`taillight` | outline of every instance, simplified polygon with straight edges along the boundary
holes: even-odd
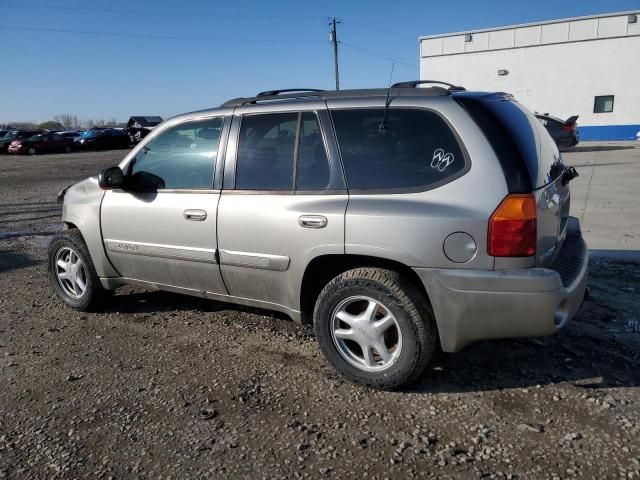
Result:
[[[563,130],[569,132],[575,132],[576,128],[576,125],[574,124],[564,124],[563,126]]]
[[[537,239],[537,221],[535,196],[531,194],[510,194],[502,201],[489,220],[488,241],[488,255],[499,257],[519,257],[535,255]]]

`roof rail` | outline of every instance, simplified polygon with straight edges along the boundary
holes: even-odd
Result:
[[[265,91],[261,92],[256,95],[258,97],[279,95],[283,93],[306,92],[321,92],[325,91],[321,89],[305,88],[293,88],[291,89],[285,89]]]
[[[434,80],[416,80],[412,81],[399,82],[392,85],[391,88],[415,88],[419,85],[424,84],[439,84],[449,86],[448,91],[465,91],[466,89],[461,86],[457,86],[447,82]]]
[[[301,100],[310,99],[336,99],[357,98],[370,96],[385,97],[389,94],[389,87],[385,88],[371,89],[351,89],[335,91],[333,90],[296,90],[291,91],[285,90],[260,92],[260,94],[254,97],[242,97],[229,100],[221,105],[226,108],[262,103]],[[430,88],[412,90],[399,88],[392,92],[393,96],[447,96],[453,91],[436,85]],[[397,88],[395,84],[392,88]]]
[[[254,97],[243,97],[232,99],[222,104],[223,107],[234,107],[251,104],[255,104],[259,102],[290,100],[301,99],[311,97],[318,97],[323,95],[323,90],[313,91],[303,91],[299,93],[292,93],[276,94],[272,95],[270,91],[262,92]]]

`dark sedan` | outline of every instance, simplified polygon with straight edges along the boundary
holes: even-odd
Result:
[[[75,143],[78,148],[86,150],[103,150],[123,148],[128,148],[130,145],[130,138],[126,131],[119,129],[94,129],[85,132],[79,137],[75,139]]]
[[[17,139],[12,141],[8,148],[8,153],[15,154],[28,154],[32,155],[46,153],[54,153],[61,152],[70,153],[74,148],[74,144],[73,140],[65,137],[57,133],[47,133],[34,135],[27,139]]]
[[[569,148],[573,147],[579,143],[579,134],[576,122],[579,116],[571,116],[565,121],[547,114],[536,114],[536,116],[546,128],[549,133],[559,148]]]

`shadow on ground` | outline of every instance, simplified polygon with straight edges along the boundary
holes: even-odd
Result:
[[[626,162],[596,162],[594,161],[593,163],[577,164],[573,164],[572,166],[576,168],[580,168],[597,167],[611,166],[628,165],[633,163],[632,161]]]
[[[609,151],[624,150],[633,149],[636,147],[632,144],[632,145],[626,145],[622,146],[620,145],[579,145],[573,148],[565,151],[570,152],[588,152]]]
[[[43,262],[35,259],[28,255],[22,253],[9,250],[10,251],[4,251],[0,250],[0,273],[33,266]]]
[[[162,291],[132,291],[127,289],[130,287],[124,287],[114,296],[112,301],[108,302],[104,312],[111,313],[133,314],[137,313],[151,314],[176,311],[183,312],[215,312],[227,310],[264,315],[284,320],[290,320],[286,315],[276,312],[208,299]]]

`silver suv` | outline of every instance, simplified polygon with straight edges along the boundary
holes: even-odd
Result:
[[[588,258],[577,219],[569,217],[569,182],[577,173],[564,165],[553,141],[535,117],[506,93],[475,93],[437,81],[399,83],[388,89],[330,91],[292,90],[262,92],[255,97],[234,99],[217,108],[177,116],[161,124],[116,166],[63,190],[63,222],[69,227],[52,241],[48,260],[52,286],[67,305],[80,310],[98,309],[108,290],[130,284],[285,312],[297,322],[312,322],[322,351],[337,370],[354,381],[380,388],[399,388],[418,378],[438,346],[451,353],[479,339],[547,335],[566,325],[580,307],[586,289]]]

